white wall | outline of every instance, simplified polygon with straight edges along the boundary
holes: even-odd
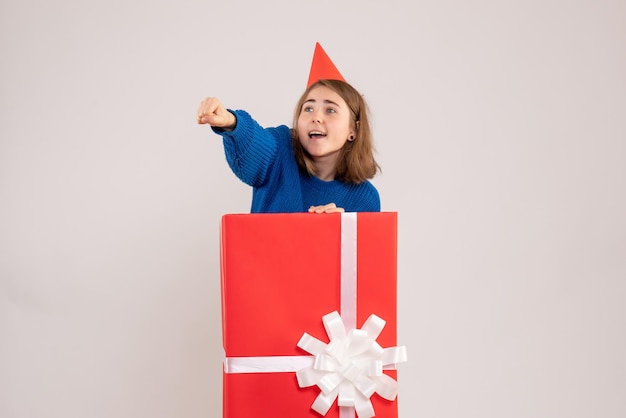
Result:
[[[220,417],[221,370],[218,231],[220,215],[249,210],[250,190],[229,172],[219,138],[194,122],[197,105],[207,94],[219,97],[230,107],[247,109],[265,126],[290,122],[295,102],[304,88],[315,41],[320,42],[343,73],[369,99],[382,174],[374,180],[382,195],[383,209],[400,213],[399,262],[399,342],[409,347],[410,361],[400,367],[400,413],[402,417],[513,417],[624,418],[626,412],[626,3],[621,0],[573,1],[417,1],[217,2],[193,0],[4,1],[0,6],[0,411],[2,418],[105,417]]]

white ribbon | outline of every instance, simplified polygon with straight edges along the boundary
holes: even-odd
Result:
[[[357,308],[357,212],[344,213],[341,216],[341,276],[340,311],[347,330],[355,329],[357,324],[356,318]]]
[[[326,415],[336,398],[340,409],[340,418],[352,418],[356,412],[359,418],[370,418],[374,416],[374,410],[369,398],[375,393],[392,402],[398,394],[398,382],[381,371],[395,369],[396,364],[407,361],[406,347],[383,348],[375,341],[385,325],[385,321],[372,314],[360,329],[356,329],[357,295],[357,212],[343,212],[341,216],[341,317],[337,311],[325,315],[322,319],[330,341],[328,345],[305,332],[297,345],[313,356],[304,356],[224,357],[224,373],[259,373],[296,372],[299,387],[317,386],[322,390],[310,408],[322,415]]]
[[[314,357],[308,356],[272,356],[250,357],[226,357],[224,360],[224,373],[262,373],[271,372],[275,373],[284,372],[295,372],[302,368],[313,366]]]

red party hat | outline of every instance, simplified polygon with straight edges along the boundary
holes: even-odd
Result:
[[[315,48],[307,86],[307,88],[320,79],[331,79],[345,81],[345,80],[339,71],[328,56],[320,44],[317,41]]]

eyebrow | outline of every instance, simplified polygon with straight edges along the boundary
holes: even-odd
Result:
[[[338,104],[330,100],[325,100],[327,99],[323,100],[323,103],[335,105],[335,106],[340,107]],[[308,99],[302,104],[305,104],[311,102],[315,103],[318,102],[314,99]]]

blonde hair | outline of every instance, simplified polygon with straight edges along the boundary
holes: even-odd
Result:
[[[346,82],[338,80],[327,80],[323,79],[316,82],[307,88],[299,100],[295,110],[292,133],[292,141],[296,159],[300,168],[307,171],[311,175],[317,174],[311,157],[300,142],[295,128],[304,103],[310,91],[318,86],[324,86],[336,92],[346,103],[350,111],[351,121],[351,128],[355,130],[356,134],[354,141],[347,141],[341,150],[337,163],[335,178],[348,183],[360,183],[368,179],[373,178],[380,168],[374,157],[374,146],[368,116],[369,109],[363,97],[356,89]]]

